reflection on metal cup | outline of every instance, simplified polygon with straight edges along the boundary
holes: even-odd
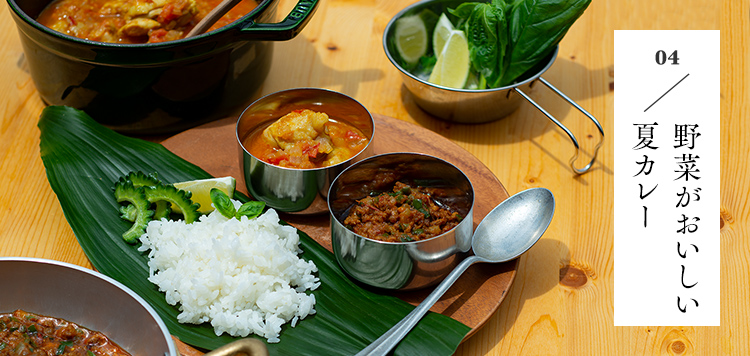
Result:
[[[573,171],[578,174],[586,173],[593,165],[604,138],[603,128],[596,118],[547,81],[542,76],[553,64],[560,48],[556,45],[553,50],[533,67],[517,78],[515,83],[502,87],[477,90],[446,87],[432,83],[410,72],[399,64],[395,41],[395,24],[398,19],[408,16],[417,15],[426,9],[439,14],[449,9],[458,7],[464,0],[422,0],[407,6],[392,18],[386,27],[383,36],[383,46],[386,55],[393,65],[401,72],[404,85],[410,93],[416,104],[427,113],[446,121],[464,124],[480,124],[499,120],[513,113],[525,101],[529,102],[551,121],[566,133],[576,150],[569,163]],[[593,122],[598,130],[600,138],[594,149],[593,156],[584,167],[579,167],[575,164],[579,156],[580,146],[574,134],[559,120],[530,98],[529,94],[539,81]],[[479,0],[486,2],[490,0]]]

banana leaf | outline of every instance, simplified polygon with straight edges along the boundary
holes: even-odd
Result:
[[[113,195],[114,181],[132,171],[155,172],[163,182],[173,182],[210,178],[207,172],[173,154],[159,144],[118,134],[96,122],[84,112],[64,106],[50,106],[43,110],[38,124],[41,134],[40,149],[49,182],[61,205],[66,218],[87,257],[98,271],[123,283],[145,299],[163,319],[171,334],[188,344],[203,350],[212,350],[237,339],[227,335],[216,336],[210,324],[181,324],[177,322],[178,307],[167,304],[164,294],[148,281],[147,255],[138,252],[136,246],[125,243],[121,236],[131,224],[120,218],[117,203]],[[333,255],[300,230],[300,245],[303,251],[302,257],[315,262],[322,285],[315,292],[317,313],[301,321],[293,328],[286,324],[282,330],[279,343],[267,344],[271,355],[350,355],[365,347],[414,308],[397,298],[361,288],[350,280],[339,268]],[[437,313],[429,313],[399,345],[395,351],[395,355],[451,355],[471,328],[455,320]],[[249,199],[241,194],[237,197],[244,201]]]

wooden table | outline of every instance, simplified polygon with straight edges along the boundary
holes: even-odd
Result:
[[[402,85],[400,75],[383,54],[381,35],[389,19],[410,1],[325,0],[301,35],[290,41],[276,44],[273,66],[261,94],[289,88],[307,86],[329,88],[353,96],[373,112],[415,123],[449,138],[484,162],[511,194],[532,187],[547,187],[556,195],[557,212],[543,239],[521,258],[516,280],[497,312],[482,329],[458,348],[457,355],[750,355],[749,294],[748,231],[750,176],[745,159],[750,152],[748,116],[748,45],[750,0],[594,0],[582,18],[575,24],[561,44],[558,58],[544,77],[596,116],[604,127],[607,138],[592,171],[581,176],[574,174],[566,163],[574,151],[565,134],[528,104],[501,121],[473,126],[457,125],[439,121],[420,110]],[[613,327],[613,267],[613,107],[615,88],[613,29],[721,29],[722,46],[721,210],[716,213],[722,222],[721,327]],[[26,68],[16,29],[7,9],[0,14],[0,109],[0,256],[35,256],[92,267],[78,244],[47,181],[39,152],[39,133],[36,123],[43,105]],[[590,154],[598,136],[595,126],[550,92],[537,91],[535,98],[564,122],[578,136],[584,151]],[[280,11],[289,8],[290,1],[283,0]]]

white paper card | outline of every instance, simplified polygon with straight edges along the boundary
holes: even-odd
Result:
[[[720,186],[720,31],[615,31],[614,182],[614,325],[619,326],[718,326],[720,322],[720,234],[719,230]]]

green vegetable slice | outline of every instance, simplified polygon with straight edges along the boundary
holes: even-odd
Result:
[[[133,204],[129,204],[127,205],[121,206],[119,210],[120,210],[121,218],[128,221],[132,222],[136,222],[135,221],[137,217],[137,210]]]
[[[162,180],[174,182],[211,178],[208,173],[168,151],[161,145],[120,135],[98,124],[83,112],[67,107],[51,106],[44,109],[39,122],[41,136],[40,151],[50,185],[56,194],[68,221],[84,251],[96,269],[128,286],[152,305],[172,333],[182,341],[201,349],[215,349],[237,339],[224,335],[217,337],[210,325],[179,324],[176,320],[178,309],[166,303],[164,294],[148,281],[147,257],[125,242],[120,236],[130,223],[121,219],[118,212],[120,206],[112,194],[112,182],[132,171],[158,172]],[[318,275],[322,283],[315,292],[317,313],[299,322],[296,327],[284,326],[278,343],[268,345],[270,355],[352,355],[373,341],[411,311],[413,307],[397,298],[364,290],[343,275],[331,253],[300,230],[300,246],[303,251],[302,257],[314,261],[319,270]],[[470,328],[443,315],[430,312],[397,347],[395,355],[452,355]],[[237,194],[235,199],[250,201],[247,197]]]
[[[136,243],[138,238],[144,233],[148,222],[152,220],[153,211],[149,209],[151,205],[147,198],[143,187],[135,187],[131,181],[121,179],[115,184],[114,193],[114,197],[118,203],[129,202],[135,209],[135,217],[130,228],[121,235],[126,242],[131,244]]]
[[[138,187],[139,186],[155,186],[162,183],[157,177],[156,173],[146,174],[140,171],[133,171],[128,174],[124,179],[132,182],[134,186]]]
[[[147,187],[151,187],[163,184],[157,177],[155,173],[146,174],[142,172],[138,171],[129,173],[125,178],[133,183],[133,185],[137,187],[142,186]],[[164,218],[168,218],[171,213],[170,205],[168,201],[160,200],[152,203],[155,205],[153,219],[158,220]],[[125,216],[122,217],[127,219]]]
[[[175,206],[179,207],[182,213],[184,221],[189,224],[197,220],[201,214],[198,211],[200,205],[190,200],[191,192],[180,190],[171,185],[158,184],[154,186],[145,187],[146,196],[151,203],[157,203],[161,201],[165,201]]]

